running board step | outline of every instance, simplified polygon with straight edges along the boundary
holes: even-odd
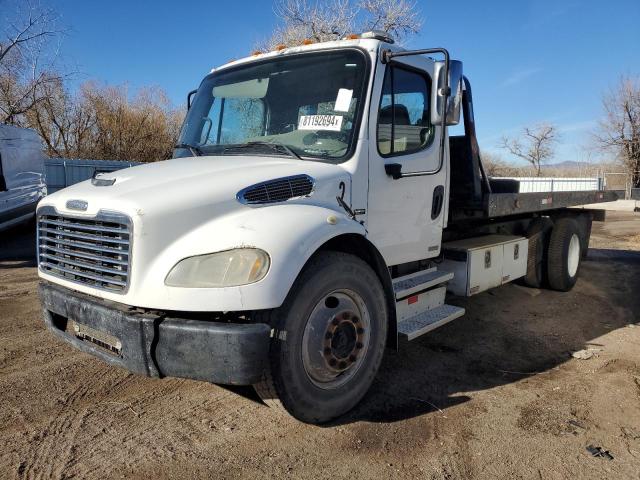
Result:
[[[413,294],[437,285],[447,282],[453,278],[454,274],[451,272],[443,272],[433,268],[428,270],[411,274],[406,276],[394,279],[393,284],[396,299],[404,298]]]
[[[412,340],[441,326],[464,315],[466,309],[459,307],[445,304],[435,308],[416,315],[403,321],[399,322],[397,328],[399,336],[406,338],[408,340]]]

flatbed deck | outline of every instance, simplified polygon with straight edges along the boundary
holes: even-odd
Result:
[[[618,199],[617,193],[613,191],[567,191],[562,192],[541,192],[519,193],[484,193],[481,209],[453,208],[451,221],[484,220],[524,215],[596,203],[612,202]]]
[[[611,202],[618,199],[618,195],[612,191],[566,191],[562,192],[542,192],[520,193],[490,193],[485,196],[484,214],[488,218],[493,218],[565,208],[597,203]]]

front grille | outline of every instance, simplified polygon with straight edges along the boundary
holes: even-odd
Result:
[[[288,200],[292,198],[300,197],[310,195],[313,190],[313,179],[307,175],[299,175],[290,177],[272,180],[247,187],[238,193],[237,197],[242,203],[251,204],[259,204],[279,202]]]
[[[90,219],[83,219],[60,215],[54,212],[41,213],[38,217],[38,256],[39,268],[44,272],[74,282],[105,290],[122,293],[126,291],[129,283],[130,273],[131,241],[131,223],[128,217],[113,214],[103,215]]]

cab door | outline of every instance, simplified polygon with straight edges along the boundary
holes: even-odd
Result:
[[[425,57],[404,57],[386,64],[379,63],[374,84],[369,121],[369,180],[367,226],[369,238],[380,251],[388,265],[395,265],[439,255],[446,208],[447,175],[445,159],[440,158],[440,135],[445,134],[439,126],[432,125],[430,119],[434,64],[432,60]],[[404,176],[396,179],[391,175],[400,173]]]

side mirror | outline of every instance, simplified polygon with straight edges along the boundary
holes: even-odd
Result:
[[[433,88],[432,97],[431,123],[434,125],[440,125],[442,121],[442,115],[446,115],[446,124],[451,126],[459,124],[462,100],[463,76],[462,62],[457,60],[450,60],[448,80],[444,76],[445,65],[445,61],[438,61],[434,62],[434,78],[437,79],[436,84],[436,88]],[[451,90],[445,109],[443,89],[449,86]]]
[[[189,110],[191,106],[191,100],[194,94],[197,93],[197,89],[196,89],[189,92],[187,98],[187,110]]]

